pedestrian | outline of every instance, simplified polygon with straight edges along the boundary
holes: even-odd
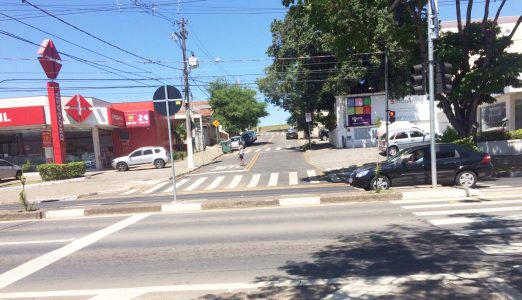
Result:
[[[244,164],[244,149],[242,144],[240,142],[238,153],[240,164],[240,166],[243,166]]]

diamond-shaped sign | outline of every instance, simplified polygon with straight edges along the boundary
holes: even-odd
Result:
[[[75,95],[67,102],[65,106],[65,110],[69,116],[73,118],[76,122],[80,123],[88,118],[92,112],[92,108],[91,104],[86,101],[81,95]]]
[[[51,39],[47,39],[42,42],[40,47],[37,52],[39,56],[38,59],[44,71],[49,79],[56,79],[58,75],[61,68],[61,58],[53,43]]]

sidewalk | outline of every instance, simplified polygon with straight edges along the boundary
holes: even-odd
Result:
[[[169,180],[172,176],[172,170],[170,163],[164,169],[157,169],[153,166],[144,166],[131,169],[125,172],[119,172],[115,170],[88,171],[85,177],[71,179],[58,181],[43,182],[38,173],[27,173],[26,191],[27,197],[31,202],[36,202],[58,200],[73,200],[83,196],[92,195],[100,195],[118,192],[124,193],[130,189],[151,186],[160,182]],[[0,186],[0,204],[7,204],[18,203],[18,195],[22,188],[19,181],[14,181],[3,182]],[[205,151],[194,153],[194,164],[196,168],[200,167],[211,162],[222,155],[221,147],[216,146],[211,147],[207,147]],[[187,167],[187,159],[175,162],[175,171],[176,177],[186,174],[190,171]]]

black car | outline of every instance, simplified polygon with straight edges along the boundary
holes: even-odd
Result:
[[[286,139],[298,139],[298,134],[297,130],[293,128],[289,128],[286,134]]]
[[[251,145],[255,141],[253,132],[248,131],[246,132],[244,132],[241,136],[246,145]]]
[[[420,145],[401,150],[395,155],[390,157],[385,161],[380,164],[380,168],[379,175],[376,176],[376,171],[377,163],[367,164],[353,172],[349,180],[352,186],[363,188],[367,190],[374,189],[387,189],[391,186],[418,185],[431,183],[431,172],[430,145]],[[437,182],[441,184],[462,186],[471,188],[474,187],[478,179],[491,176],[493,167],[489,153],[475,151],[464,145],[450,144],[436,144],[436,152]]]

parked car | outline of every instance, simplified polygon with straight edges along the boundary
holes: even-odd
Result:
[[[112,160],[111,164],[113,168],[117,169],[119,171],[127,171],[130,167],[149,164],[153,165],[157,168],[163,168],[170,159],[169,153],[167,152],[165,148],[158,146],[150,146],[148,147],[142,147],[132,151],[129,155],[118,157]]]
[[[319,130],[319,139],[323,141],[329,138],[329,130],[325,128],[323,128]]]
[[[20,179],[22,175],[22,171],[20,166],[16,165],[13,164],[5,160],[1,159],[0,160],[0,180],[2,180],[6,178],[13,178]]]
[[[431,170],[430,145],[420,145],[401,150],[395,155],[390,157],[385,161],[380,164],[380,169],[379,174],[376,174],[377,163],[367,164],[358,169],[350,176],[349,181],[353,186],[363,188],[367,190],[374,189],[387,189],[391,186],[397,186],[427,184],[431,183]],[[485,178],[491,176],[493,167],[489,153],[475,151],[464,145],[448,144],[436,144],[436,155],[437,183],[449,185],[455,185],[473,188],[479,179]]]
[[[246,131],[252,134],[252,137],[254,142],[257,141],[257,133],[255,131],[249,130],[250,131]]]
[[[233,150],[237,150],[239,149],[239,145],[242,144],[244,147],[245,145],[244,141],[241,136],[232,136],[230,140],[231,149]]]
[[[287,131],[286,135],[286,139],[298,139],[298,134],[297,130],[293,128],[289,128]]]
[[[414,146],[421,144],[426,144],[430,142],[430,135],[417,128],[408,128],[406,129],[400,129],[389,132],[389,147],[386,143],[386,134],[382,134],[379,139],[379,150],[384,153],[388,150],[389,155],[393,156],[402,149]]]

